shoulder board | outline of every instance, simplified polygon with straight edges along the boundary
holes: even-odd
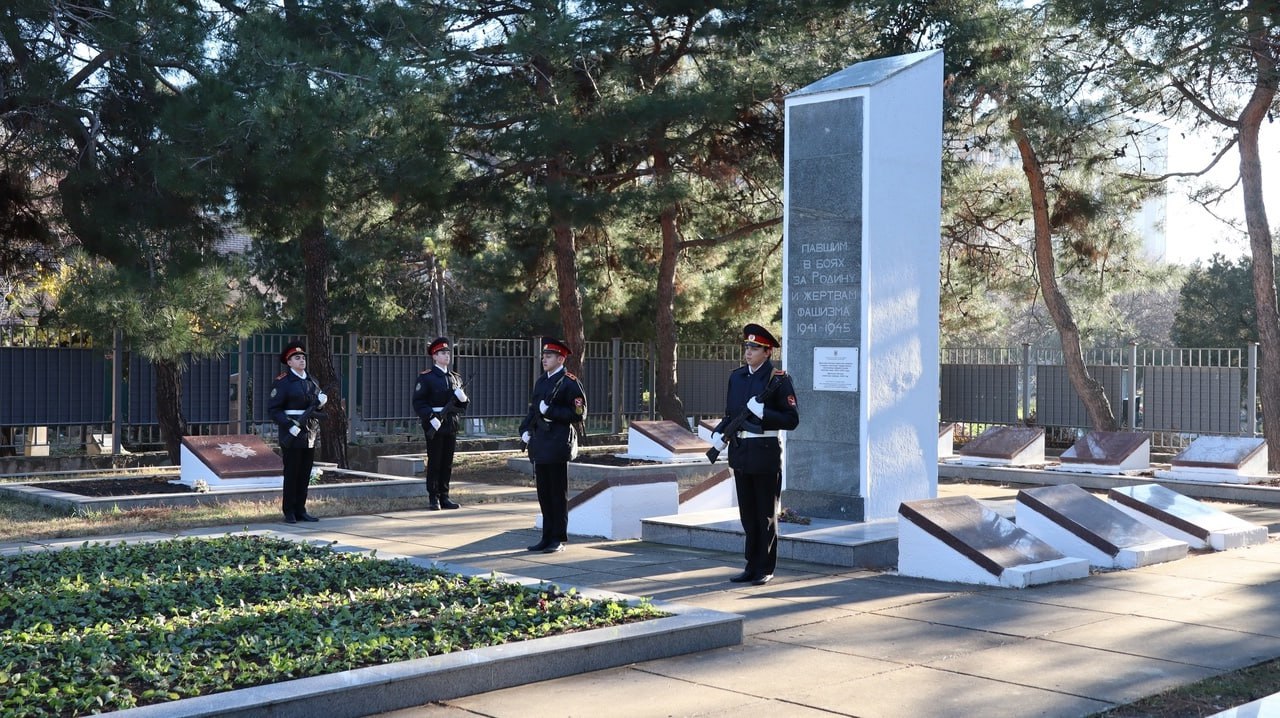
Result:
[[[772,372],[774,376],[786,376],[786,371],[782,369],[776,369]]]
[[[278,374],[275,378],[275,380],[279,380],[285,377],[288,372],[289,371],[285,371]]]
[[[420,373],[420,375],[429,373],[433,370],[430,368],[426,368],[428,369],[423,369]]]
[[[578,377],[571,373],[566,371],[566,378],[576,381],[578,381]]]

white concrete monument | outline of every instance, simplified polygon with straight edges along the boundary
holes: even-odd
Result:
[[[785,120],[783,357],[796,389],[801,416],[799,428],[785,433],[784,504],[805,516],[856,521],[894,518],[902,501],[936,497],[938,448],[939,256],[941,182],[943,56],[938,50],[861,62],[788,95]]]

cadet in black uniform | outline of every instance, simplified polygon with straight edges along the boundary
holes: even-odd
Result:
[[[428,351],[434,366],[419,373],[413,397],[413,406],[421,420],[427,444],[426,483],[430,510],[457,509],[461,506],[448,497],[459,423],[458,415],[469,403],[460,375],[448,369],[452,356],[451,347],[447,338],[439,337],[429,345]]]
[[[293,342],[285,347],[280,356],[280,362],[288,368],[275,378],[267,404],[268,416],[277,423],[283,464],[283,497],[282,506],[285,523],[293,524],[299,520],[313,522],[319,520],[307,512],[306,503],[311,471],[313,467],[315,443],[319,433],[319,419],[316,413],[327,401],[327,397],[320,389],[316,381],[308,375],[305,349],[301,343]]]
[[[763,326],[748,323],[744,329],[744,366],[731,372],[728,383],[725,416],[712,433],[712,443],[722,450],[734,437],[725,437],[721,434],[734,417],[745,411],[750,412],[729,453],[729,463],[734,473],[741,521],[745,534],[745,570],[729,580],[736,583],[748,582],[761,586],[772,579],[777,559],[777,528],[781,487],[781,450],[778,435],[779,430],[792,430],[798,425],[799,417],[795,394],[791,379],[783,370],[774,368],[770,360],[773,349],[780,344]]]
[[[527,550],[548,553],[562,551],[567,540],[568,502],[567,462],[576,457],[579,434],[586,416],[586,397],[578,378],[564,370],[565,360],[571,353],[566,342],[550,339],[543,342],[541,358],[544,373],[535,384],[528,413],[520,426],[521,438],[527,445],[530,458],[535,466],[536,487],[543,521],[542,539]]]

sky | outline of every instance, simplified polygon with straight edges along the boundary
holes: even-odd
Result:
[[[1218,204],[1217,211],[1225,217],[1238,220],[1241,230],[1233,231],[1187,198],[1189,184],[1182,182],[1168,182],[1165,259],[1170,262],[1187,265],[1200,261],[1204,262],[1215,252],[1234,259],[1248,254],[1248,241],[1243,232],[1244,220],[1242,192],[1238,186]],[[1280,228],[1280,121],[1263,125],[1260,139],[1265,201],[1270,225],[1273,229]],[[1175,127],[1169,130],[1169,150],[1168,171],[1199,171],[1212,160],[1214,149],[1211,138],[1204,136],[1188,136]],[[1221,186],[1234,182],[1239,170],[1239,155],[1233,150],[1221,159],[1210,173],[1196,181],[1202,183],[1207,180]]]

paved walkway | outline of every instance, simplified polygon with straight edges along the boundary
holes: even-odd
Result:
[[[463,510],[330,518],[314,524],[254,526],[403,554],[738,613],[746,617],[742,646],[659,660],[486,693],[386,714],[383,718],[579,716],[595,718],[665,716],[740,716],[747,712],[783,716],[1083,716],[1212,675],[1280,656],[1280,542],[1222,553],[1201,553],[1177,562],[1022,590],[973,587],[818,565],[781,561],[776,580],[763,588],[728,583],[741,566],[734,554],[627,541],[573,541],[564,553],[546,555],[523,550],[539,536],[532,527],[538,508],[530,490],[515,487],[467,485],[454,488]],[[1244,518],[1280,531],[1280,507],[1218,505]],[[1015,489],[943,485],[941,495],[965,493],[984,499],[1013,499]],[[190,534],[240,529],[224,527]]]

